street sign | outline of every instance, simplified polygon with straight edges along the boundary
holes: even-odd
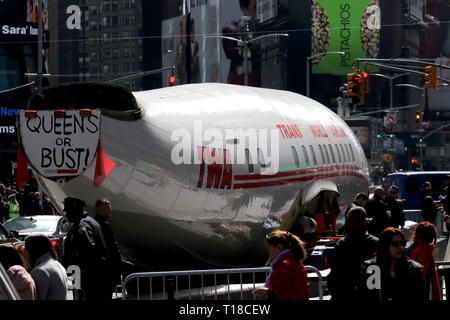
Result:
[[[397,115],[395,113],[391,113],[387,115],[387,121],[392,124],[398,123],[397,122]]]

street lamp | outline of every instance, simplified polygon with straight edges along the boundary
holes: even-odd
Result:
[[[411,73],[409,72],[404,72],[406,73],[399,74],[391,77],[386,75],[377,73],[371,74],[369,75],[381,77],[389,79],[390,93],[390,109],[394,108],[393,107],[393,80],[400,77]]]
[[[346,52],[338,51],[329,51],[331,52],[326,52],[320,53],[310,56],[307,57],[306,62],[306,96],[309,97],[310,97],[310,87],[309,83],[310,79],[309,71],[310,67],[309,68],[310,62],[310,60],[316,58],[314,57],[322,56],[328,54],[337,54],[344,55],[345,53]]]
[[[421,100],[419,104],[419,112],[422,113],[422,103],[424,103],[425,97],[425,92],[426,88],[424,87],[420,87],[415,85],[409,84],[397,84],[396,87],[405,87],[414,88],[420,90],[421,90]],[[423,171],[423,149],[424,143],[423,141],[419,143],[420,153],[421,162],[420,163],[420,170]],[[423,133],[424,130],[423,127],[419,127],[419,132]],[[422,122],[419,122],[419,126],[421,123]]]

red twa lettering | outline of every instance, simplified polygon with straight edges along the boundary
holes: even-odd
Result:
[[[285,124],[287,125],[281,124],[277,124],[276,126],[279,130],[283,138],[283,139],[302,138],[302,134],[300,130],[296,124],[290,124],[292,125]]]
[[[330,126],[330,128],[332,132],[335,137],[347,137],[347,135],[344,129],[340,126]]]
[[[206,188],[219,188],[223,189],[226,187],[231,190],[232,184],[232,167],[230,154],[228,150],[217,149],[213,149],[209,150],[208,148],[198,147],[199,156],[202,160],[200,167],[199,179],[197,185],[200,189],[203,185],[203,181],[205,169],[205,154],[208,160],[206,164],[207,166],[207,175]]]
[[[309,125],[310,128],[312,133],[313,133],[314,137],[323,138],[327,138],[328,136],[328,134],[324,126],[319,124],[320,125]]]
[[[222,164],[223,162],[223,157],[222,159],[223,153],[221,149],[218,149],[217,153],[215,149],[211,149],[211,153],[207,153],[208,159],[208,172],[207,179],[206,188],[211,188],[214,181],[214,188],[218,188],[219,186],[223,168]]]

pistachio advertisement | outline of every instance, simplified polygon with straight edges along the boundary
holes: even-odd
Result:
[[[381,15],[380,11],[379,0],[313,0],[311,7],[311,26],[312,31],[311,38],[312,43],[311,52],[312,72],[316,74],[321,74],[344,75],[354,71],[354,58],[377,58],[380,50],[380,21]],[[345,54],[326,54],[326,52],[341,51]],[[377,69],[372,67],[369,71],[377,71]]]

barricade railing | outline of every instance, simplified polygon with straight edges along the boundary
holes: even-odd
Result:
[[[125,278],[121,287],[122,299],[126,299],[171,300],[175,299],[198,300],[244,300],[257,299],[252,293],[254,289],[263,286],[266,278],[270,271],[270,267],[253,268],[216,269],[206,270],[169,271],[159,272],[144,272],[132,273]],[[318,296],[319,300],[323,300],[323,280],[320,271],[314,267],[310,266],[304,266],[309,273],[313,272],[317,274],[318,284]],[[158,284],[153,283],[157,280],[160,280]]]
[[[440,285],[442,299],[447,300],[449,300],[448,291],[450,288],[450,261],[436,261],[435,263],[437,268]]]

